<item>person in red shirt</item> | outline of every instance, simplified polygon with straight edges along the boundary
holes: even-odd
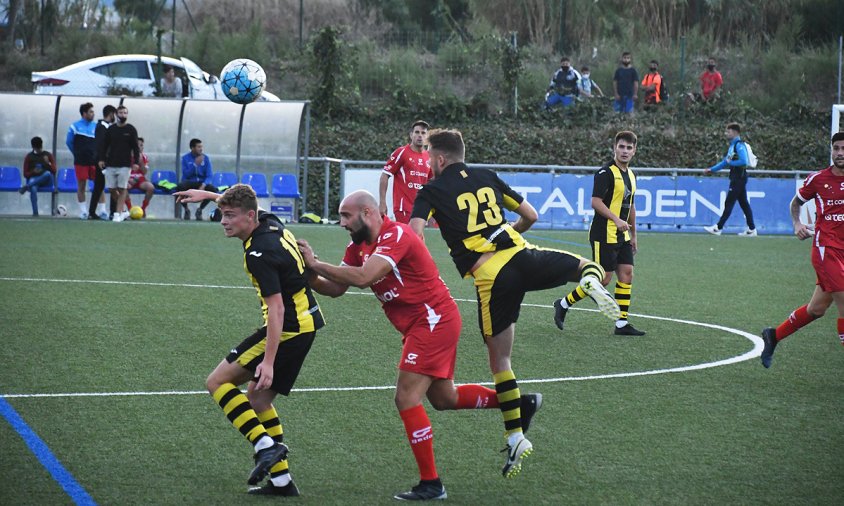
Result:
[[[411,125],[410,138],[410,143],[395,150],[384,167],[379,183],[379,209],[382,215],[387,215],[387,203],[386,199],[388,180],[393,177],[393,187],[392,198],[395,221],[408,224],[417,192],[431,177],[431,172],[428,153],[425,148],[429,126],[427,122],[419,120]]]
[[[132,203],[128,191],[137,188],[144,191],[145,195],[141,207],[143,211],[143,216],[146,217],[146,209],[154,193],[155,188],[153,184],[146,179],[146,175],[149,170],[149,161],[148,157],[144,152],[144,138],[138,137],[138,146],[140,154],[141,162],[138,166],[134,166],[131,171],[128,182],[127,195],[125,202],[127,211],[131,209]]]
[[[769,368],[778,342],[815,320],[823,316],[832,303],[836,304],[838,312],[837,329],[840,342],[844,345],[844,132],[838,132],[831,138],[833,165],[809,175],[791,202],[790,209],[795,235],[801,240],[813,237],[811,260],[817,276],[816,287],[809,302],[792,312],[790,316],[776,328],[765,328],[762,332],[764,347],[761,356],[763,367]],[[801,206],[810,200],[814,200],[817,213],[814,230],[800,219]]]
[[[399,373],[396,386],[395,401],[420,473],[420,483],[409,491],[394,496],[400,500],[446,499],[446,493],[435,466],[431,423],[421,402],[425,396],[436,410],[500,408],[496,390],[475,384],[455,386],[453,382],[457,345],[462,324],[459,311],[426,246],[408,225],[392,221],[381,213],[373,195],[361,189],[349,195],[339,204],[340,225],[349,231],[352,241],[347,247],[342,264],[337,266],[318,261],[307,241],[297,240],[306,266],[313,273],[308,284],[318,293],[335,297],[344,294],[349,286],[370,287],[381,304],[388,319],[402,335],[402,354],[398,365]],[[541,394],[526,394],[521,397],[523,426],[525,430],[542,401]]]
[[[722,75],[716,68],[716,63],[714,58],[710,57],[708,60],[706,69],[699,77],[701,88],[701,93],[698,100],[707,101],[718,97],[716,93],[721,87],[723,83]]]

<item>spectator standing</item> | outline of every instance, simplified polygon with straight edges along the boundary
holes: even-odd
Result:
[[[105,177],[102,168],[97,161],[96,175],[95,179],[88,211],[88,219],[107,219],[115,213],[115,203],[113,199],[110,202],[110,211],[106,214],[104,203]],[[107,130],[115,121],[117,109],[113,105],[108,105],[103,108],[103,117],[98,123],[96,127],[96,151],[95,156],[98,157],[101,151]]]
[[[716,62],[714,58],[710,57],[707,63],[706,68],[701,74],[699,78],[701,91],[699,97],[700,100],[705,101],[709,101],[718,98],[723,81],[722,75],[716,68]]]
[[[160,80],[161,96],[164,97],[176,97],[181,98],[183,95],[183,84],[181,79],[175,76],[175,69],[171,66],[168,65],[164,67],[164,72],[163,76]]]
[[[131,170],[138,167],[139,159],[138,134],[134,126],[128,123],[128,108],[121,104],[116,111],[117,121],[106,130],[99,157],[99,166],[104,172],[106,183],[111,192],[111,199],[114,209],[113,222],[122,222],[128,215],[128,211],[124,210],[124,205],[127,195],[127,189],[129,177]]]
[[[410,143],[394,150],[384,167],[379,182],[379,211],[386,216],[387,212],[386,194],[389,178],[393,178],[392,202],[395,221],[408,224],[417,192],[432,177],[428,153],[425,149],[429,124],[421,120],[417,120],[411,125],[410,138]]]
[[[637,100],[639,79],[637,71],[632,65],[632,56],[630,52],[625,51],[621,57],[621,65],[616,69],[613,79],[614,101],[613,107],[616,112],[625,113],[632,113],[634,109],[634,101]]]
[[[95,181],[97,176],[97,155],[96,136],[97,122],[94,121],[95,113],[93,104],[88,102],[82,104],[79,108],[81,119],[70,125],[66,137],[66,145],[73,156],[75,175],[77,182],[77,198],[81,219],[89,219],[88,205],[86,201],[87,180]],[[98,198],[100,205],[95,210],[103,215],[93,214],[95,220],[103,216],[108,217],[105,211],[103,196],[101,192]]]
[[[757,237],[757,231],[754,223],[752,210],[748,200],[746,187],[748,179],[747,167],[748,163],[747,147],[740,137],[741,126],[737,123],[729,123],[725,130],[725,135],[729,142],[727,153],[720,162],[705,170],[703,174],[708,175],[728,167],[730,171],[729,180],[729,187],[724,206],[723,212],[719,220],[716,224],[703,228],[712,235],[721,235],[723,229],[733,210],[735,203],[738,202],[745,216],[747,224],[747,229],[737,235],[747,237]]]
[[[560,103],[565,107],[572,105],[578,96],[581,77],[580,73],[571,67],[570,58],[565,56],[560,59],[560,68],[556,71],[552,77],[546,94],[545,109],[549,110],[555,105]]]
[[[595,81],[591,77],[590,67],[583,65],[580,71],[582,77],[578,82],[579,95],[586,98],[599,97],[603,97],[604,95],[601,89]]]
[[[23,165],[23,171],[25,179],[25,184],[20,188],[19,192],[22,196],[26,191],[30,191],[30,197],[33,216],[39,216],[37,198],[38,188],[53,183],[53,193],[57,193],[57,189],[55,183],[55,176],[57,171],[55,160],[52,154],[48,151],[43,150],[43,140],[38,136],[31,138],[31,143],[32,151],[28,153],[25,157]]]
[[[641,83],[644,94],[644,105],[655,105],[661,103],[662,83],[663,78],[659,72],[659,63],[655,60],[651,60],[649,63],[649,70],[643,78]]]
[[[194,189],[203,190],[215,193],[219,190],[211,184],[211,179],[213,175],[213,171],[210,158],[204,154],[204,149],[201,139],[195,138],[190,140],[190,151],[184,155],[181,160],[181,180],[176,188],[177,193],[190,189]],[[202,211],[213,200],[209,199],[204,199],[195,212],[195,218],[198,222],[202,220]],[[190,220],[190,213],[186,200],[181,202],[183,209],[183,220]]]
[[[132,203],[128,191],[137,188],[145,192],[145,195],[141,207],[144,217],[146,217],[146,209],[150,201],[154,194],[155,186],[145,178],[149,171],[149,161],[147,156],[144,151],[144,139],[138,136],[138,147],[140,155],[140,160],[137,167],[133,167],[132,171],[130,172],[125,203],[127,209],[131,209]]]
[[[844,346],[844,132],[838,132],[831,137],[833,165],[809,175],[790,203],[790,212],[795,234],[800,241],[813,236],[811,259],[816,275],[816,286],[809,302],[793,311],[790,316],[776,328],[765,328],[762,332],[764,347],[760,357],[765,369],[771,366],[774,350],[779,342],[816,319],[822,317],[830,306],[835,303],[838,315],[837,330],[839,340]],[[801,206],[811,200],[815,201],[818,212],[814,230],[800,220]]]

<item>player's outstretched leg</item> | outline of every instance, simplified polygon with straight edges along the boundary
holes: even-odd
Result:
[[[604,276],[604,269],[596,263],[592,262],[588,262],[581,270],[581,278],[579,284],[583,291],[593,299],[597,305],[600,312],[610,319],[614,321],[620,318],[621,312],[617,303],[613,297],[604,287],[601,282]]]

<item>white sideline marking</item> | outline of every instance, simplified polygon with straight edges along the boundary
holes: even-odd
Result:
[[[754,346],[751,350],[740,355],[716,361],[670,368],[596,375],[532,379],[518,379],[519,384],[548,383],[623,378],[685,372],[734,364],[759,357],[764,345],[760,337],[741,330],[714,324],[664,317],[629,313],[640,318],[666,321],[704,327],[737,335],[745,338],[752,342]],[[231,289],[242,289],[255,290],[250,286],[212,285],[177,283],[136,282],[128,281],[28,278],[0,277],[0,281],[10,281],[109,284],[192,288]],[[192,391],[124,392],[85,392],[63,393],[9,394],[0,394],[0,398],[105,397],[155,396],[162,395],[207,395],[207,390]],[[338,387],[317,387],[293,388],[292,392],[335,392],[393,390],[395,385],[378,386]],[[523,306],[549,309],[553,306],[536,304],[522,304]],[[346,292],[351,295],[372,295],[370,291]],[[456,299],[459,302],[477,303],[475,299]],[[578,310],[597,312],[597,309],[573,308]],[[492,382],[476,382],[473,384],[492,385]]]

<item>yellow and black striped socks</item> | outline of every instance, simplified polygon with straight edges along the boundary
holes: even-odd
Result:
[[[495,389],[499,403],[499,407],[503,416],[506,436],[509,436],[514,433],[522,432],[520,407],[521,403],[521,396],[514,373],[510,370],[494,373]]]
[[[624,283],[617,281],[616,283],[614,295],[620,310],[621,311],[619,321],[627,322],[629,309],[631,301],[632,284]]]
[[[268,436],[267,432],[258,418],[247,397],[240,391],[236,385],[229,383],[223,383],[212,395],[214,399],[223,410],[229,420],[244,436],[251,443],[259,450],[258,445],[263,436]],[[263,441],[260,446],[266,445],[267,441]],[[270,441],[268,446],[272,446],[272,441]]]
[[[262,423],[267,433],[276,443],[283,443],[283,428],[275,408],[271,406],[268,410],[257,413],[258,420]],[[274,485],[280,487],[287,485],[290,481],[288,458],[274,464],[270,469],[270,478]]]

